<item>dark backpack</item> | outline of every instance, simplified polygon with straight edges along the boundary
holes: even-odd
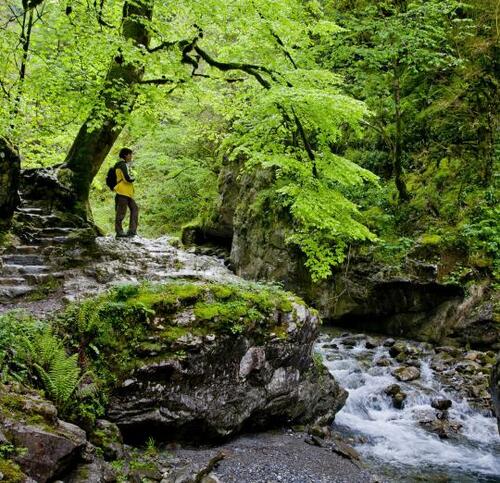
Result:
[[[116,165],[109,169],[107,174],[106,177],[106,184],[109,188],[112,192],[113,191],[117,184],[116,169]]]

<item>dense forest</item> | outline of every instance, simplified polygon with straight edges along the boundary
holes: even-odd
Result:
[[[485,463],[472,468],[453,462],[445,471],[429,455],[446,451],[434,441],[454,440],[460,429],[470,439],[480,425],[491,429],[493,412],[500,413],[497,352],[500,348],[499,62],[500,5],[497,0],[219,0],[164,2],[157,0],[2,0],[0,14],[0,481],[55,481],[176,481],[174,472],[154,477],[170,456],[159,445],[171,440],[219,443],[244,431],[266,430],[275,425],[300,426],[310,447],[331,448],[338,458],[356,459],[341,435],[332,437],[330,423],[343,405],[349,414],[368,377],[354,383],[331,362],[341,358],[361,364],[352,374],[383,369],[401,386],[381,381],[380,399],[398,414],[415,403],[408,381],[423,380],[430,386],[425,404],[439,412],[420,426],[433,434],[418,465],[437,468],[423,478],[495,478],[497,443],[487,449],[474,439],[467,458]],[[131,167],[139,213],[139,239],[115,240],[115,195],[105,183],[124,146],[134,151]],[[47,462],[22,438],[21,424],[43,424],[74,446]],[[344,470],[354,481],[370,481],[364,469],[336,465],[339,479],[294,479],[282,472],[253,481],[317,481],[340,481]],[[205,481],[224,456],[203,453],[210,461],[205,468],[193,467],[188,481]],[[371,463],[385,461],[355,431],[349,439]],[[317,313],[328,324],[345,328],[349,333],[319,336]],[[393,468],[408,465],[391,446]],[[374,362],[359,361],[361,348],[368,351]],[[403,481],[401,473],[389,471],[387,481]],[[353,420],[340,415],[341,433]],[[88,444],[97,448],[97,458],[88,457]],[[468,423],[474,410],[483,422]],[[214,374],[214,365],[232,370]],[[395,437],[400,447],[414,444]],[[79,426],[55,430],[59,423]],[[374,431],[365,437],[384,439]],[[418,467],[408,481],[418,480]]]
[[[135,34],[119,1],[92,5],[52,2],[25,2],[28,9],[14,1],[2,6],[2,132],[19,147],[25,167],[50,166],[64,162],[75,174],[75,188],[86,197],[93,178],[90,197],[96,223],[109,231],[112,214],[102,173],[96,173],[118,135],[119,142],[105,162],[113,163],[119,145],[131,146],[136,152],[137,181],[145,235],[178,232],[197,217],[209,221],[218,205],[217,178],[224,160],[242,158],[246,170],[273,169],[276,178],[261,193],[291,213],[289,243],[296,244],[307,256],[311,270],[320,279],[345,258],[349,245],[377,241],[383,250],[400,253],[415,241],[466,250],[472,267],[492,269],[498,234],[494,166],[498,150],[497,110],[498,8],[493,1],[462,2],[448,1],[412,2],[290,2],[254,3],[248,8],[237,2],[178,5],[174,10],[159,4],[147,30]],[[148,18],[151,10],[136,12]]]

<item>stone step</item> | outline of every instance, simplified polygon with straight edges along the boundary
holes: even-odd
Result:
[[[45,246],[52,244],[63,244],[67,243],[71,241],[71,238],[68,236],[35,236],[34,241],[41,244]]]
[[[35,290],[36,288],[25,285],[19,286],[0,286],[0,297],[9,299],[10,298],[14,298],[29,294]]]
[[[0,286],[6,286],[4,285],[10,286],[14,286],[21,285],[26,283],[26,279],[25,278],[17,277],[0,277]]]
[[[29,212],[16,212],[15,215],[18,220],[35,225],[40,227],[49,226],[56,224],[61,223],[60,218],[54,215],[46,214],[42,214],[37,212],[33,213]]]
[[[36,245],[23,245],[15,247],[11,250],[9,251],[4,255],[8,255],[29,254],[40,254],[40,247]]]
[[[44,263],[46,258],[41,255],[35,254],[20,254],[14,253],[16,254],[11,254],[3,255],[2,259],[5,265],[20,265],[25,266],[40,265]]]
[[[69,227],[61,227],[55,226],[57,227],[51,227],[43,228],[37,231],[37,234],[41,237],[46,237],[63,236],[67,235],[76,229]]]
[[[24,206],[18,207],[16,211],[18,211],[22,213],[33,214],[46,214],[46,210],[42,208],[38,207],[34,207],[29,205]]]
[[[49,280],[58,279],[63,279],[65,275],[64,272],[49,272],[51,273],[28,274],[25,275],[25,279],[28,283],[33,284],[43,284]]]
[[[25,275],[38,274],[50,272],[51,267],[44,265],[27,265],[5,264],[1,269],[0,274],[4,276],[7,275],[14,275],[12,276],[21,275]]]

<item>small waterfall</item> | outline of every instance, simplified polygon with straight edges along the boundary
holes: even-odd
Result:
[[[380,474],[380,468],[391,468],[384,476],[397,481],[444,481],[474,482],[479,481],[500,481],[500,442],[495,417],[471,406],[466,398],[443,383],[440,378],[440,372],[433,369],[433,357],[437,354],[425,345],[411,342],[412,347],[418,347],[417,365],[420,371],[420,377],[410,382],[400,382],[390,373],[401,365],[389,355],[389,348],[383,346],[383,338],[370,338],[374,348],[366,348],[366,337],[349,334],[334,336],[324,334],[320,339],[316,349],[323,357],[325,365],[343,387],[349,391],[349,396],[343,409],[336,415],[335,428],[354,439],[356,448],[369,461],[377,465],[375,472]],[[436,419],[438,412],[430,406],[434,399],[448,399],[453,402],[447,413],[447,419],[462,425],[455,438],[443,439],[418,423],[423,419]],[[396,383],[407,396],[401,409],[396,408],[391,397],[385,393],[385,389]],[[376,365],[382,358],[386,364]]]

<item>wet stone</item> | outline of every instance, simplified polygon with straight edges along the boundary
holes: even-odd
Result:
[[[411,366],[409,367],[400,367],[393,370],[392,373],[393,376],[400,381],[407,382],[415,380],[420,377],[420,371],[416,368]]]
[[[431,401],[431,407],[432,407],[438,410],[445,411],[451,407],[452,405],[452,401],[448,399],[435,399]]]
[[[385,394],[392,396],[393,396],[398,393],[401,392],[401,389],[399,385],[397,384],[393,384],[384,389]]]

